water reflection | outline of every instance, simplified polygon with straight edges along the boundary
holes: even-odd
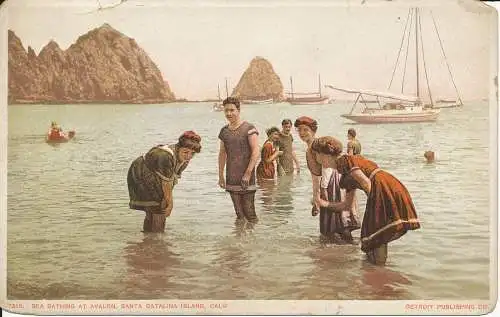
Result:
[[[140,242],[129,243],[124,249],[124,255],[127,265],[126,287],[138,296],[149,293],[149,295],[156,290],[162,290],[166,288],[176,286],[171,280],[176,274],[176,269],[180,268],[181,261],[178,254],[171,251],[172,247],[171,243],[167,242],[164,234],[159,234],[149,233],[144,235],[144,238]]]
[[[260,196],[261,204],[259,204],[263,207],[263,211],[268,212],[272,212],[273,210],[275,197],[277,190],[276,185],[276,181],[274,180],[259,180],[258,183],[260,191]]]
[[[294,201],[292,191],[294,184],[295,175],[282,175],[278,180],[276,197],[275,198],[275,206],[274,210],[278,213],[285,214],[290,214],[294,209]]]
[[[242,219],[236,219],[233,227],[232,235],[223,240],[215,246],[214,250],[215,256],[211,263],[212,267],[210,271],[217,283],[211,286],[210,294],[211,298],[224,299],[248,299],[247,295],[243,290],[247,288],[248,284],[248,278],[252,273],[250,269],[251,260],[246,246],[247,244],[246,240],[252,234],[255,224]]]
[[[312,259],[312,267],[305,275],[306,286],[302,291],[301,298],[310,300],[315,299],[351,299],[358,294],[359,283],[355,282],[359,274],[359,248],[351,245],[322,245],[305,253]]]
[[[411,298],[405,285],[411,285],[411,281],[407,277],[400,273],[387,267],[377,266],[373,265],[366,260],[363,260],[361,267],[361,279],[362,287],[359,294],[364,297],[369,297],[375,299],[402,299]]]

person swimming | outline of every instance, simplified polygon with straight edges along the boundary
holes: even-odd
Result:
[[[432,151],[426,151],[424,154],[425,159],[426,157],[427,163],[433,163],[435,160],[435,153]]]

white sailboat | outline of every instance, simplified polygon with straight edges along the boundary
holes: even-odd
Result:
[[[293,88],[293,81],[291,76],[290,79],[290,84],[291,92],[289,93],[290,97],[286,99],[290,104],[295,105],[316,105],[327,104],[331,102],[329,97],[322,94],[321,86],[321,78],[318,74],[318,92],[310,93],[294,93]],[[299,95],[299,97],[296,96]]]
[[[350,89],[335,87],[331,85],[326,85],[328,88],[357,95],[353,106],[350,113],[341,115],[341,116],[354,122],[367,124],[372,123],[394,123],[427,122],[437,120],[439,115],[440,111],[433,101],[427,74],[423,49],[420,45],[419,40],[422,41],[419,8],[414,8],[409,10],[408,16],[403,38],[394,70],[389,87],[391,87],[398,64],[404,42],[406,39],[409,46],[412,24],[410,21],[414,19],[415,26],[416,70],[416,96],[404,94],[404,81],[401,87],[401,94],[395,94],[387,92],[380,92],[356,89]],[[422,51],[423,66],[427,83],[427,91],[430,102],[424,103],[423,97],[420,93],[420,76],[421,68],[419,62],[420,48]],[[370,103],[374,103],[374,97],[378,107],[369,107],[365,100],[369,96]],[[443,54],[446,58],[435,20],[434,23],[440,41]],[[359,103],[365,106],[361,112],[356,111],[356,107]],[[449,72],[458,95],[458,91],[454,83],[450,68],[447,62]],[[407,38],[406,33],[408,25],[410,26]],[[463,105],[459,96],[458,96],[459,104]],[[408,49],[406,53],[408,58]]]
[[[220,88],[218,83],[218,102],[215,102],[212,107],[212,110],[215,111],[219,112],[224,110],[223,103],[222,105],[222,100],[220,94]]]
[[[274,99],[272,98],[268,99],[265,99],[261,100],[253,99],[252,100],[246,99],[241,101],[242,104],[272,104],[274,101]]]

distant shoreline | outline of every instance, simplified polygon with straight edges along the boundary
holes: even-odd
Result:
[[[183,99],[175,100],[164,100],[152,99],[150,100],[139,100],[141,101],[133,100],[17,100],[8,102],[8,105],[50,105],[73,104],[91,105],[94,104],[135,104],[139,105],[144,104],[157,104],[180,103],[201,103],[216,102],[219,100],[187,100]]]

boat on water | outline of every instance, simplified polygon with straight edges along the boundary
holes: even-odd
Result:
[[[411,8],[408,13],[403,38],[388,90],[391,88],[403,47],[403,43],[407,43],[407,47],[409,47],[412,25],[414,22],[415,41],[416,95],[409,95],[404,93],[404,75],[406,72],[406,62],[401,87],[401,94],[396,94],[389,92],[381,92],[357,89],[350,89],[335,87],[331,85],[326,85],[325,87],[336,90],[357,95],[350,113],[341,115],[341,116],[352,121],[363,124],[396,123],[431,122],[438,120],[441,106],[436,104],[433,100],[428,79],[423,46],[420,46],[419,41],[422,41],[421,30],[420,17],[418,8]],[[421,53],[423,61],[423,69],[426,77],[428,102],[425,101],[425,96],[421,95],[420,86],[421,67],[419,63]],[[459,105],[463,105],[450,70],[435,21],[434,20],[435,29],[439,38],[443,55],[448,66],[449,73],[458,97]],[[361,111],[356,111],[359,104],[364,106]],[[405,61],[408,61],[408,56],[409,50],[407,49]],[[369,107],[370,104],[377,104],[377,107]]]
[[[223,103],[217,102],[215,102],[212,107],[212,110],[216,112],[219,112],[224,110],[224,108],[222,104]]]
[[[367,90],[355,90],[335,87],[330,85],[326,85],[328,88],[348,93],[357,94],[357,97],[349,114],[342,114],[341,117],[345,118],[358,123],[368,124],[373,123],[396,123],[437,121],[440,111],[439,109],[429,108],[420,103],[418,97],[393,94],[392,93],[371,91]],[[367,96],[377,98],[377,103],[378,107],[370,107],[363,102]],[[364,109],[360,112],[355,111],[358,104],[364,104]]]
[[[243,104],[270,104],[274,103],[274,99],[272,98],[269,99],[257,100],[255,100],[245,99],[240,102]]]
[[[74,138],[75,134],[76,134],[74,130],[70,130],[67,135],[63,132],[61,131],[49,131],[46,136],[46,142],[49,143],[65,143],[69,141]]]
[[[440,99],[436,101],[434,105],[434,108],[454,108],[461,107],[464,105],[458,100],[452,100]]]
[[[217,85],[218,89],[218,101],[216,102],[212,105],[212,111],[219,112],[224,110],[223,103],[220,94],[220,88],[219,84]],[[226,91],[227,89],[227,80],[226,82]]]
[[[293,80],[290,76],[290,85],[291,89],[290,93],[287,93],[291,96],[285,100],[293,105],[317,105],[328,104],[332,102],[329,96],[322,95],[321,84],[321,78],[319,74],[318,78],[319,86],[318,92],[306,93],[295,93],[293,89]]]

